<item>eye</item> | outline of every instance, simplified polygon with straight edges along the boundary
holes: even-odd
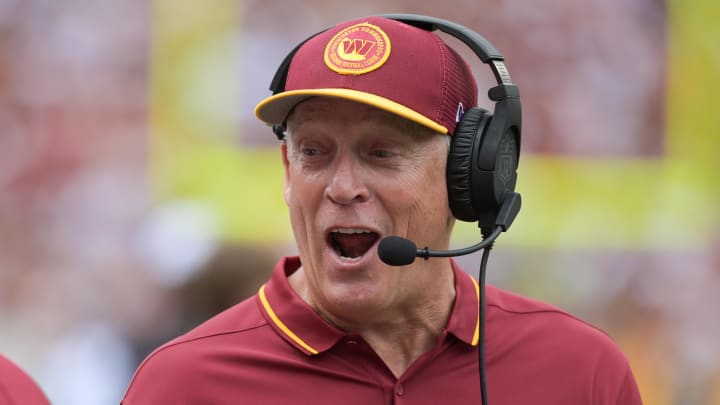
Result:
[[[389,158],[393,156],[393,153],[387,150],[381,149],[373,149],[370,153],[371,156],[378,158]]]
[[[320,154],[320,153],[319,149],[315,148],[306,147],[301,149],[302,154],[306,156],[316,156]]]

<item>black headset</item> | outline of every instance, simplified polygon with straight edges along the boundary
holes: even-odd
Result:
[[[485,38],[467,27],[438,18],[411,14],[383,14],[379,17],[391,19],[429,31],[441,30],[468,45],[484,64],[489,64],[498,85],[488,90],[488,98],[495,102],[493,113],[478,107],[470,108],[461,118],[452,137],[446,172],[449,203],[451,211],[457,219],[468,222],[477,222],[483,235],[488,236],[498,225],[506,230],[514,219],[520,207],[520,195],[514,191],[517,179],[517,170],[521,138],[521,107],[518,88],[512,83],[501,53]],[[291,60],[300,47],[323,30],[300,43],[286,56],[272,79],[270,89],[275,95],[284,91]],[[284,137],[284,126],[275,124],[272,130],[280,140]]]

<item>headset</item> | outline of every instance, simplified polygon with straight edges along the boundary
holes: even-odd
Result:
[[[504,57],[488,40],[473,30],[453,22],[433,17],[413,14],[381,14],[380,17],[391,19],[429,31],[439,30],[461,41],[471,49],[483,63],[490,67],[498,85],[489,89],[488,98],[495,103],[493,113],[479,107],[472,107],[463,114],[452,136],[446,171],[449,206],[454,217],[464,222],[477,222],[485,238],[499,225],[507,229],[519,210],[519,194],[515,192],[521,139],[521,106],[518,88],[512,82],[504,63]],[[273,95],[284,91],[290,64],[295,54],[303,44],[326,30],[323,30],[302,41],[286,56],[273,77],[270,87]],[[284,126],[275,124],[272,130],[280,140],[284,137]]]
[[[490,67],[498,85],[488,90],[488,98],[495,103],[493,112],[477,107],[471,108],[463,114],[452,135],[446,169],[447,191],[450,209],[454,217],[465,222],[477,222],[483,236],[483,241],[469,248],[452,251],[430,251],[426,248],[415,250],[414,243],[389,243],[391,256],[402,261],[408,258],[407,262],[392,264],[397,265],[409,264],[417,256],[426,258],[456,256],[484,249],[480,267],[479,281],[480,295],[479,303],[480,333],[478,348],[481,396],[482,404],[487,405],[484,340],[485,328],[485,270],[489,252],[495,239],[502,232],[507,230],[519,211],[521,203],[520,193],[515,192],[521,137],[521,123],[522,117],[519,90],[512,82],[504,63],[504,57],[488,40],[476,32],[462,25],[438,18],[413,14],[381,14],[380,16],[432,32],[438,30],[458,39],[472,50],[482,62]],[[274,95],[284,91],[290,65],[295,54],[303,44],[326,30],[323,30],[302,41],[286,56],[273,77],[270,88]],[[281,141],[285,135],[285,125],[275,124],[272,130]]]

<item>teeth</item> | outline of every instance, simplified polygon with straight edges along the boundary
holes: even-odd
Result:
[[[337,228],[332,230],[332,232],[344,234],[355,234],[366,233],[370,233],[372,232],[366,229],[356,228]]]
[[[342,261],[349,262],[356,262],[362,259],[367,250],[371,247],[371,236],[375,236],[375,240],[378,235],[371,230],[363,228],[345,227],[347,228],[332,228],[327,242],[332,249],[339,255]],[[348,238],[356,234],[357,238]],[[347,237],[341,236],[346,235]]]

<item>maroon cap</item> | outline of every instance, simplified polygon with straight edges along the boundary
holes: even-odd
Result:
[[[341,23],[312,38],[300,47],[290,64],[284,91],[262,100],[255,108],[256,117],[269,124],[283,124],[291,110],[300,102],[314,96],[326,96],[347,99],[371,105],[398,115],[442,133],[454,133],[457,122],[464,111],[477,105],[477,85],[468,66],[458,54],[433,33],[401,22],[380,17],[367,17],[360,19]]]

